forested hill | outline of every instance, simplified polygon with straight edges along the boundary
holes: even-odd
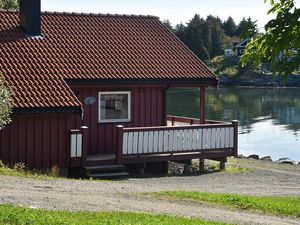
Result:
[[[233,85],[262,86],[274,85],[277,86],[293,86],[300,87],[300,71],[295,71],[286,81],[282,76],[275,77],[266,63],[259,66],[250,65],[246,68],[240,68],[238,57],[234,56],[224,56],[224,49],[234,49],[234,45],[247,38],[255,36],[258,32],[256,22],[249,18],[243,18],[240,22],[236,23],[231,16],[225,21],[223,21],[218,17],[210,15],[205,19],[196,14],[187,24],[179,24],[173,27],[168,20],[162,22],[185,44],[202,60],[212,69],[212,71],[220,77],[221,84]]]
[[[226,21],[222,21],[219,17],[216,17],[211,15],[204,19],[197,14],[186,24],[179,24],[174,27],[173,28],[168,20],[162,21],[168,28],[174,32],[176,36],[192,50],[200,59],[205,60],[210,59],[218,55],[223,55],[224,49],[228,48],[232,49],[234,47],[233,44],[239,42],[243,39],[252,36],[257,33],[257,29],[256,22],[251,20],[251,18],[243,18],[237,25],[231,16]]]

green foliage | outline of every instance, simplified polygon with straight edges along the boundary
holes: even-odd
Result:
[[[209,59],[217,55],[223,54],[224,48],[232,48],[236,38],[233,33],[235,28],[229,27],[235,24],[232,18],[228,20],[226,27],[230,30],[232,36],[226,35],[224,29],[225,26],[221,20],[217,17],[210,15],[205,19],[201,18],[197,13],[190,21],[186,26],[182,24],[178,24],[175,28],[175,32],[176,36],[188,46],[200,59],[204,60]]]
[[[12,97],[10,91],[6,88],[4,84],[4,80],[1,76],[1,73],[0,75],[0,129],[2,128],[10,122],[10,114],[12,110],[13,104]]]
[[[14,165],[15,166],[11,168],[5,165],[0,161],[0,175],[15,176],[30,178],[39,179],[52,179],[56,177],[55,175],[51,176],[49,172],[43,172],[45,173],[38,171],[31,171],[27,169],[23,163],[18,163]]]
[[[0,9],[12,9],[17,10],[18,8],[18,0],[0,0]]]
[[[247,19],[243,18],[240,22],[237,29],[236,34],[238,36],[243,39],[254,37],[258,32],[256,21],[252,21],[250,17]]]
[[[20,207],[16,207],[9,205],[0,205],[0,224],[12,225],[15,224],[26,225],[24,224],[37,225],[43,224],[48,225],[58,225],[62,224],[67,225],[83,225],[81,224],[90,225],[135,225],[133,224],[142,225],[168,225],[172,224],[185,225],[225,225],[225,223],[213,222],[204,221],[199,219],[179,217],[178,216],[158,215],[143,213],[119,212],[82,212],[60,211],[51,211],[45,210],[31,209]]]
[[[229,16],[227,20],[223,23],[223,27],[225,34],[231,37],[235,36],[237,31],[237,24],[236,26],[235,22],[231,16]]]
[[[167,20],[169,19],[165,20],[162,22],[169,30],[173,32],[173,28],[169,20]]]
[[[191,50],[200,58],[209,58],[209,54],[206,49],[204,45],[203,34],[203,27],[205,22],[203,18],[196,14],[190,22],[188,23],[186,31],[187,37],[187,43],[186,43]]]
[[[159,197],[165,197],[179,199],[196,201],[214,203],[232,207],[237,208],[243,210],[253,210],[268,213],[286,216],[293,216],[300,217],[300,197],[263,197],[243,195],[231,194],[226,194],[204,193],[199,192],[177,191],[173,191],[169,192],[160,192],[152,194]]]
[[[299,69],[300,59],[300,9],[296,8],[295,4],[293,0],[280,0],[276,1],[270,0],[271,8],[268,12],[268,14],[276,14],[276,18],[269,21],[265,27],[266,33],[257,36],[251,39],[251,41],[247,46],[241,60],[242,67],[252,63],[258,65],[264,62],[269,63],[274,72],[284,75],[286,79],[294,70]]]
[[[212,47],[211,51],[211,55],[214,55],[212,56],[223,54],[224,49],[223,45],[223,41],[225,36],[225,33],[223,29],[222,28],[222,22],[218,17],[214,17],[210,15],[210,16],[207,17],[206,22],[207,30],[211,30],[212,35],[211,36]]]
[[[236,77],[239,73],[239,68],[237,64],[234,60],[235,57],[227,57],[221,56],[217,56],[212,59],[208,61],[207,60],[207,65],[211,68],[213,72],[219,76]]]

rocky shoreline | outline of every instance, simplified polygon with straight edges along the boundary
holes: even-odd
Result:
[[[250,159],[259,160],[265,161],[272,162],[280,164],[288,164],[293,165],[299,165],[300,167],[300,162],[298,162],[298,164],[297,163],[297,162],[293,160],[286,157],[279,158],[278,160],[274,160],[270,157],[272,156],[265,156],[260,158],[259,155],[255,154],[252,154],[248,156],[240,155],[239,154],[238,158]]]
[[[235,86],[248,86],[267,87],[300,87],[300,75],[297,75],[293,74],[289,76],[287,80],[286,80],[281,76],[275,76],[263,74],[251,74],[251,76],[247,76],[247,75],[243,76],[233,77],[234,78],[223,76],[220,77],[220,85]]]

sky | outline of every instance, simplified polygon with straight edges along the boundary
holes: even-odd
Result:
[[[169,20],[173,26],[180,23],[188,23],[195,14],[199,14],[200,16],[205,18],[208,15],[219,16],[222,20],[226,20],[231,15],[237,23],[244,17],[250,17],[255,21],[256,19],[259,28],[263,27],[272,16],[267,16],[266,13],[270,6],[268,3],[264,3],[264,0],[104,0],[42,0],[42,10],[45,11],[72,12],[97,13],[126,14],[149,15],[159,16],[161,20],[169,19]],[[297,7],[300,7],[300,0],[296,0]]]

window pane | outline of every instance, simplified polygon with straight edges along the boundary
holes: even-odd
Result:
[[[128,94],[101,94],[100,97],[100,102],[101,106],[100,111],[100,119],[103,120],[124,120],[129,119],[128,116]]]

